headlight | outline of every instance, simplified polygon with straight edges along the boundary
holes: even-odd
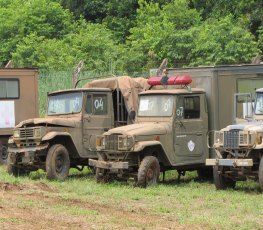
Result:
[[[127,136],[121,135],[119,136],[118,137],[118,150],[128,150],[132,148],[134,143],[133,138],[131,136]]]
[[[257,145],[260,145],[262,142],[262,136],[258,135],[256,137],[256,141],[255,141]]]
[[[34,130],[34,137],[36,138],[40,138],[41,136],[41,129],[39,128],[35,129]]]
[[[96,139],[96,146],[97,150],[101,150],[105,149],[105,137],[103,136],[97,136]]]
[[[15,137],[13,138],[19,138],[20,136],[20,131],[18,130],[14,130],[13,136]]]
[[[224,139],[224,133],[220,131],[215,131],[214,134],[214,144],[216,144],[223,145]]]

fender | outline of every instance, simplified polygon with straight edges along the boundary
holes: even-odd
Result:
[[[78,149],[76,147],[71,135],[67,132],[60,132],[52,131],[48,133],[42,138],[42,141],[49,141],[56,137],[69,137],[70,139],[70,141],[66,143],[66,147],[68,148],[69,152],[69,154],[75,157],[80,157],[80,155]],[[70,142],[71,140],[71,144]]]
[[[42,138],[42,141],[48,141],[52,139],[57,136],[65,136],[70,137],[70,138],[72,141],[74,143],[70,134],[66,132],[57,132],[53,131],[48,133]]]
[[[134,150],[136,152],[142,151],[145,147],[152,146],[150,147],[155,146],[157,146],[155,145],[161,146],[162,150],[165,152],[164,148],[161,142],[153,140],[154,141],[142,141],[135,143]]]

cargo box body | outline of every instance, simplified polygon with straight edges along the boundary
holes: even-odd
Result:
[[[38,73],[37,69],[22,69],[7,68],[3,69],[0,69],[0,155],[5,154],[8,138],[12,135],[13,129],[18,123],[24,120],[29,118],[38,117],[38,78],[37,80]]]

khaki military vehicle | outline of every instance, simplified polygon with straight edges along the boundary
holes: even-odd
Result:
[[[26,120],[18,124],[15,128],[12,136],[9,140],[9,144],[8,151],[9,155],[7,169],[9,173],[18,176],[40,169],[45,170],[49,179],[64,179],[68,176],[69,170],[72,167],[82,170],[84,166],[88,166],[88,158],[97,158],[95,141],[96,136],[114,127],[128,124],[133,122],[135,114],[137,110],[137,94],[149,87],[146,83],[145,79],[140,78],[134,79],[127,77],[115,77],[101,80],[96,80],[87,84],[82,88],[53,92],[48,95],[48,101],[46,117]]]
[[[160,171],[165,171],[169,169],[176,169],[180,172],[201,168],[204,166],[205,159],[209,156],[209,152],[206,146],[206,135],[208,128],[208,115],[205,90],[197,88],[189,88],[188,85],[192,80],[190,76],[178,76],[168,78],[167,84],[183,85],[184,86],[172,89],[152,89],[139,94],[139,103],[138,112],[135,124],[125,126],[112,129],[102,135],[97,137],[97,147],[99,158],[98,160],[94,159],[89,160],[90,165],[96,167],[96,173],[97,181],[106,181],[112,176],[117,176],[123,179],[135,178],[137,185],[144,187],[155,184],[158,180]],[[148,84],[153,85],[160,85],[163,78],[157,77],[148,79]]]
[[[135,124],[110,130],[97,138],[97,147],[99,158],[98,160],[90,160],[90,165],[97,167],[97,181],[106,181],[110,178],[115,176],[126,179],[133,178],[139,186],[144,186],[155,184],[158,179],[160,171],[164,172],[171,169],[176,169],[179,173],[179,178],[187,170],[197,170],[200,176],[211,176],[212,171],[205,167],[205,163],[206,158],[215,158],[215,152],[212,148],[208,148],[206,142],[206,134],[208,130],[217,130],[223,128],[232,121],[233,115],[233,104],[229,99],[236,93],[241,93],[252,90],[258,85],[263,83],[263,65],[241,65],[237,66],[223,66],[188,68],[172,68],[164,70],[169,80],[176,79],[172,76],[192,76],[191,90],[187,87],[180,87],[180,84],[188,83],[178,81],[179,87],[169,86],[165,86],[157,91],[155,86],[150,90],[140,94],[138,115]],[[161,78],[155,79],[160,85]]]
[[[216,158],[206,160],[206,165],[213,166],[214,168],[214,182],[217,189],[235,188],[236,181],[241,181],[249,179],[258,180],[262,193],[263,191],[263,88],[256,90],[256,98],[253,104],[252,94],[236,94],[234,102],[235,106],[235,121],[233,125],[230,125],[218,131],[214,131],[214,140],[213,147],[216,152]]]
[[[26,119],[38,116],[38,70],[36,69],[5,68],[1,68],[0,71],[0,164],[6,164],[8,155],[7,151],[8,139],[13,133],[13,128],[20,122]]]

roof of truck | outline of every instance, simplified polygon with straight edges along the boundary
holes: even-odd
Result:
[[[263,92],[263,88],[260,88],[255,91],[257,92]]]
[[[140,95],[149,94],[186,94],[201,93],[205,93],[205,90],[200,88],[176,88],[174,89],[154,89],[145,91],[140,93]]]
[[[95,92],[93,91],[100,92],[110,92],[111,90],[112,89],[104,88],[77,88],[73,89],[70,89],[55,91],[48,94],[50,95],[63,93],[72,92],[82,92],[86,91]]]

